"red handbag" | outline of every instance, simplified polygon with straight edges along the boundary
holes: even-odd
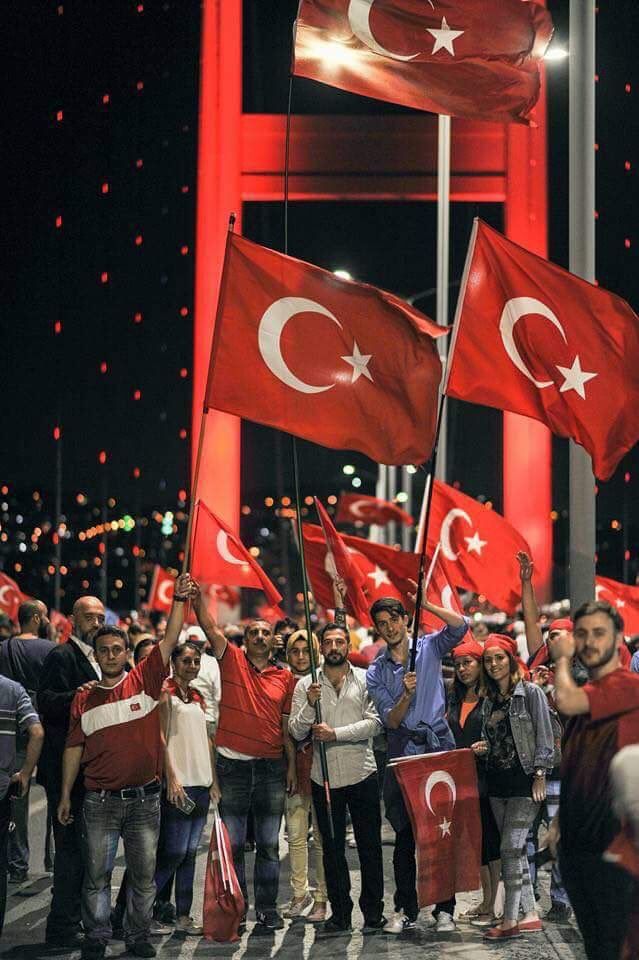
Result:
[[[216,808],[214,814],[214,821],[209,848],[205,881],[203,909],[203,930],[205,938],[221,942],[233,942],[239,939],[238,929],[245,910],[245,903],[234,868],[228,832]]]

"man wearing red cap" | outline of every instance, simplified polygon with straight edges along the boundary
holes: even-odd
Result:
[[[592,601],[582,605],[575,613],[573,633],[551,640],[549,646],[555,665],[555,698],[560,712],[571,718],[566,729],[561,775],[561,798],[558,822],[553,820],[549,842],[555,847],[559,839],[561,872],[582,934],[588,960],[618,960],[629,924],[628,919],[639,894],[636,879],[615,864],[603,859],[603,855],[619,832],[620,826],[612,804],[609,771],[613,758],[622,748],[639,742],[639,676],[620,667],[619,651],[624,624],[617,610],[605,601]],[[589,673],[589,683],[579,688],[572,677],[571,665],[574,653]]]

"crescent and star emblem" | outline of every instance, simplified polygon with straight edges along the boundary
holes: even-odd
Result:
[[[157,594],[158,600],[165,605],[170,606],[172,602],[172,595],[169,595],[168,590],[173,588],[173,583],[168,580],[163,580],[158,587]]]
[[[349,511],[359,520],[366,520],[366,514],[371,508],[371,504],[364,500],[355,500],[350,505]]]
[[[431,800],[432,789],[439,783],[444,783],[449,789],[451,794],[452,808],[454,808],[456,801],[456,784],[452,776],[446,771],[439,769],[430,774],[426,781],[424,789],[424,794],[427,807],[434,816],[435,812],[432,807]],[[438,826],[442,833],[442,838],[447,835],[450,836],[452,823],[445,816],[442,821]]]
[[[538,314],[547,319],[559,332],[563,340],[567,344],[567,338],[561,322],[553,311],[540,300],[530,297],[517,297],[507,301],[501,314],[499,329],[505,351],[515,367],[539,389],[543,389],[553,386],[553,380],[536,380],[524,361],[514,341],[514,329],[517,322],[523,317],[530,314]],[[554,365],[565,379],[559,388],[560,393],[574,390],[582,399],[586,399],[585,384],[597,376],[598,372],[587,372],[582,369],[578,353],[574,359],[571,367]]]
[[[453,508],[447,513],[442,522],[440,533],[440,541],[443,554],[449,561],[456,561],[460,554],[453,549],[450,538],[452,524],[456,518],[462,518],[469,526],[473,525],[471,519],[468,513],[464,510],[460,508]],[[481,557],[482,549],[488,542],[480,539],[479,533],[476,530],[472,537],[463,537],[467,544],[467,553],[475,552]]]
[[[370,16],[375,0],[350,0],[347,12],[349,23],[354,35],[373,52],[381,56],[398,61],[408,62],[420,55],[421,51],[408,55],[401,55],[388,50],[377,40],[373,34],[370,22]],[[441,28],[426,28],[433,38],[434,42],[431,54],[435,54],[440,50],[445,50],[455,57],[454,41],[463,34],[464,30],[454,30],[449,27],[445,17],[442,17]],[[433,0],[427,0],[434,11],[435,8]]]
[[[325,392],[333,388],[336,384],[314,385],[307,383],[295,374],[286,363],[283,357],[281,339],[284,328],[291,319],[300,313],[307,312],[319,314],[331,320],[340,329],[344,329],[338,319],[325,307],[316,301],[299,297],[283,297],[271,304],[264,313],[260,321],[258,331],[258,345],[260,353],[269,370],[283,383],[296,391],[306,394],[316,394]],[[340,358],[352,366],[351,385],[363,375],[373,383],[373,378],[368,368],[372,355],[362,354],[355,339],[352,354]]]
[[[601,585],[595,585],[595,598],[597,601],[601,599],[608,599],[610,603],[617,607],[618,609],[622,609],[625,605],[625,601],[614,597],[607,588]]]
[[[219,530],[216,539],[217,550],[224,561],[231,564],[246,566],[246,561],[242,559],[234,557],[230,552],[229,547],[229,542],[227,533],[223,530]]]

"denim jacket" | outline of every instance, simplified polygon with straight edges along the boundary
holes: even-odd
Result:
[[[519,681],[514,689],[510,703],[509,716],[513,738],[520,762],[526,774],[531,774],[537,769],[551,770],[553,766],[554,740],[547,698],[541,689],[535,685],[524,681]],[[492,702],[487,696],[482,703],[482,739],[487,740],[486,731],[486,724],[492,709]]]

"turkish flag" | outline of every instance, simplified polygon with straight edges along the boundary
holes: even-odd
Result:
[[[21,603],[27,599],[27,595],[22,592],[16,582],[6,574],[0,572],[0,611],[4,612],[14,623],[17,623],[18,610]]]
[[[370,286],[340,279],[330,272],[262,247],[240,236],[230,234],[221,289],[205,404],[286,431],[332,448],[357,450],[385,464],[419,463],[428,458],[434,442],[441,364],[434,339],[446,332],[394,295]]]
[[[596,600],[606,600],[617,609],[624,622],[624,634],[630,636],[639,633],[639,586],[632,586],[607,578],[596,576],[595,581]]]
[[[394,503],[371,496],[356,494],[341,493],[338,502],[335,518],[335,523],[348,523],[357,525],[368,524],[384,525],[393,522],[398,522],[410,527],[414,522],[414,518]]]
[[[449,396],[521,414],[544,422],[556,435],[573,438],[591,454],[595,475],[605,481],[612,475],[619,460],[639,440],[639,319],[624,300],[575,276],[516,245],[480,221],[475,220],[455,322],[446,392]]]
[[[539,3],[516,0],[436,0],[341,0],[301,0],[295,27],[293,73],[354,93],[436,113],[481,120],[526,122],[540,92],[540,64],[553,33],[551,16]]]
[[[510,613],[515,612],[521,597],[519,565],[515,555],[520,551],[531,552],[527,542],[501,515],[451,486],[435,479],[428,533],[428,541],[431,552],[440,542],[442,560],[447,578],[455,585],[485,595],[493,605]]]
[[[56,642],[63,643],[67,641],[71,636],[73,632],[73,625],[70,619],[58,611],[52,608],[49,613],[50,622],[55,632],[56,638]]]
[[[152,580],[148,598],[148,605],[151,610],[166,613],[170,612],[172,606],[175,578],[159,565],[156,564],[153,571]]]
[[[366,581],[366,576],[355,562],[324,507],[316,496],[315,505],[319,516],[321,527],[327,546],[327,570],[333,570],[345,581],[349,602],[355,616],[362,625],[370,625],[371,621],[368,612],[369,603],[362,589]]]
[[[452,574],[448,567],[447,563],[442,556],[440,550],[427,570],[430,575],[425,592],[426,599],[431,603],[449,610],[463,616],[463,610],[457,593],[452,584]],[[422,610],[419,623],[428,630],[437,631],[442,628],[442,621],[427,610]]]
[[[259,564],[229,527],[207,507],[203,501],[197,501],[191,552],[191,572],[194,578],[203,582],[220,585],[248,587],[262,590],[271,606],[278,606],[282,597]]]
[[[469,748],[452,751],[430,754],[392,761],[389,767],[396,775],[412,825],[417,855],[418,875],[417,882],[418,902],[421,907],[448,900],[457,893],[475,890],[480,886],[481,848],[482,832],[479,805],[477,776],[474,755]]]

